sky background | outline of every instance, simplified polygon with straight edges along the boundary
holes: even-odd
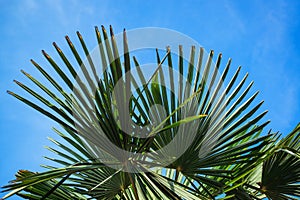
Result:
[[[53,0],[25,0],[21,1],[15,0],[8,1],[0,0],[0,144],[0,186],[6,185],[9,180],[14,179],[14,173],[20,169],[28,169],[34,171],[41,171],[40,164],[46,163],[42,156],[52,154],[42,147],[50,144],[46,136],[56,137],[51,128],[58,125],[12,97],[6,93],[7,89],[24,94],[13,82],[14,79],[29,83],[19,70],[23,69],[37,77],[41,77],[28,60],[32,58],[43,64],[46,64],[39,50],[45,49],[50,55],[57,55],[51,43],[56,41],[63,50],[68,48],[63,36],[68,35],[76,43],[76,30],[80,31],[90,48],[96,47],[96,40],[93,26],[113,25],[115,34],[125,29],[129,29],[145,27],[160,27],[172,29],[184,33],[197,41],[207,50],[214,49],[216,53],[222,52],[225,64],[229,57],[233,58],[232,67],[243,65],[242,73],[250,72],[249,80],[254,80],[254,89],[261,91],[258,98],[266,100],[262,108],[269,111],[268,115],[264,118],[272,121],[268,127],[286,134],[290,132],[300,120],[300,85],[299,81],[300,73],[300,0],[271,0],[267,1],[253,0],[186,1],[134,1],[130,0],[124,1],[109,0],[105,1]]]

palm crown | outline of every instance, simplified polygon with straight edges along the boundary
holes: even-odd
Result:
[[[59,66],[46,52],[41,51],[62,80],[56,80],[35,61],[31,60],[33,64],[49,83],[44,84],[27,73],[22,71],[41,91],[36,91],[17,81],[14,82],[39,101],[33,101],[9,91],[8,93],[55,121],[61,126],[62,130],[54,129],[63,141],[52,140],[57,147],[48,149],[59,155],[55,158],[46,157],[60,166],[45,166],[47,170],[39,173],[22,170],[17,172],[15,180],[3,187],[5,191],[12,191],[3,198],[16,194],[28,199],[261,199],[266,197],[270,199],[291,199],[299,197],[300,162],[299,125],[285,138],[279,140],[279,134],[264,133],[263,129],[270,121],[263,121],[263,117],[267,112],[258,113],[263,102],[255,102],[258,92],[251,92],[253,82],[247,83],[247,74],[240,78],[240,67],[234,72],[230,72],[230,59],[222,70],[221,63],[222,54],[218,55],[214,64],[212,51],[206,56],[203,48],[191,47],[188,61],[183,54],[183,47],[179,46],[178,51],[167,47],[165,51],[156,50],[156,66],[154,72],[149,75],[139,63],[136,57],[131,57],[125,30],[123,34],[122,54],[119,54],[117,43],[111,27],[109,36],[102,26],[102,35],[96,26],[96,35],[98,43],[97,52],[102,61],[96,62],[79,32],[77,32],[85,57],[80,55],[70,39],[65,37],[75,59],[80,67],[81,73],[76,69],[58,46],[53,44],[66,67]]]

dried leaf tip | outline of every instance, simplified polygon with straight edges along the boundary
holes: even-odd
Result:
[[[30,62],[35,65],[36,64],[38,64],[32,59],[30,59]]]
[[[61,50],[55,42],[53,42],[53,45],[58,52],[63,52]]]
[[[81,39],[82,39],[82,36],[79,31],[76,31],[77,36]]]
[[[69,44],[70,42],[71,44],[71,41],[68,35],[66,35],[65,38]]]
[[[14,93],[8,90],[6,92],[11,95],[15,94]]]
[[[43,50],[42,49],[42,54],[48,59],[51,57]]]
[[[127,41],[127,34],[125,29],[124,27],[123,33],[123,37],[124,41]]]
[[[114,34],[113,30],[112,25],[109,26],[110,30],[110,35],[113,36],[114,36]]]

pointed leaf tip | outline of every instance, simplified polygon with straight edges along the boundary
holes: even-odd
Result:
[[[81,39],[82,39],[82,36],[79,31],[76,31],[77,36]]]
[[[46,55],[47,53],[46,54],[45,50],[41,50],[42,54]]]
[[[67,42],[71,44],[71,41],[68,35],[66,35],[65,38],[67,41]]]
[[[109,26],[110,30],[110,35],[113,36],[114,36],[114,34],[113,30],[112,25]]]
[[[6,92],[11,95],[14,93],[8,90]]]
[[[53,45],[57,51],[62,52],[61,50],[55,42],[53,42]]]
[[[44,51],[46,50],[42,50],[42,54],[48,59],[51,57]]]

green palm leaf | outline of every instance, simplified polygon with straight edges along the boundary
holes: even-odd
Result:
[[[196,46],[191,47],[189,61],[185,60],[181,45],[176,55],[168,46],[165,51],[159,50],[155,52],[157,63],[155,70],[149,77],[134,56],[131,60],[129,45],[124,31],[122,45],[117,47],[117,39],[110,28],[110,37],[102,26],[102,38],[99,29],[95,29],[98,45],[99,64],[87,47],[81,34],[77,33],[84,54],[83,58],[68,37],[65,37],[80,70],[72,64],[55,42],[53,45],[66,67],[60,66],[43,50],[43,55],[59,76],[60,80],[54,80],[50,74],[36,62],[31,61],[48,82],[44,84],[27,73],[22,71],[40,90],[36,91],[18,81],[14,81],[35,100],[30,99],[9,91],[8,93],[55,121],[62,126],[63,130],[53,129],[65,142],[50,139],[57,147],[46,147],[56,154],[56,158],[46,157],[62,167],[44,166],[47,170],[41,173],[22,171],[18,172],[16,181],[4,187],[4,191],[12,191],[5,198],[15,194],[25,198],[40,199],[187,199],[245,198],[256,197],[256,193],[246,187],[247,181],[258,164],[263,162],[262,185],[268,188],[260,191],[270,198],[274,197],[266,174],[275,173],[265,169],[280,157],[291,157],[283,162],[290,164],[298,159],[299,149],[297,145],[298,137],[291,136],[274,151],[274,158],[269,155],[274,138],[271,134],[260,136],[268,122],[261,122],[266,112],[258,113],[263,102],[255,102],[258,92],[251,93],[252,82],[246,85],[248,74],[239,80],[240,68],[230,77],[231,60],[228,61],[222,73],[218,74],[222,60],[222,54],[213,63],[214,51],[210,52],[204,64],[205,53],[202,47],[197,54]],[[299,195],[298,186],[293,185],[297,180],[280,192],[280,195]],[[299,176],[294,163],[289,169]],[[117,50],[123,46],[123,55]],[[132,69],[136,70],[136,74],[132,74]],[[129,111],[129,119],[125,114]],[[135,88],[135,94],[130,93]],[[138,137],[144,134],[148,137]],[[130,159],[125,155],[131,155]]]
[[[300,125],[298,125],[291,133],[279,142],[274,149],[273,154],[269,158],[264,161],[262,168],[262,178],[260,183],[259,183],[262,194],[263,192],[269,199],[277,199],[281,200],[292,199],[296,199],[300,197],[300,140]]]

